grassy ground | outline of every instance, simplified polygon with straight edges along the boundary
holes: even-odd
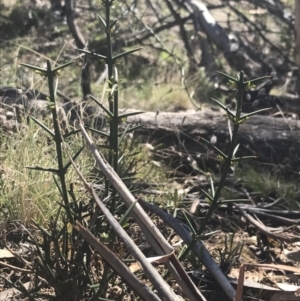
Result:
[[[48,94],[46,79],[37,74],[19,66],[20,62],[43,66],[46,59],[61,64],[75,58],[74,66],[63,71],[59,79],[59,89],[73,100],[81,101],[80,79],[81,61],[66,23],[58,16],[40,7],[28,19],[29,12],[23,8],[30,3],[19,4],[4,1],[1,23],[6,30],[6,38],[1,39],[1,64],[0,83],[4,86],[18,86],[38,89]],[[8,222],[18,220],[29,226],[31,219],[44,227],[51,226],[62,198],[51,173],[28,169],[27,167],[43,166],[45,168],[54,168],[58,160],[54,142],[49,140],[41,128],[32,122],[17,133],[0,132],[0,218]],[[120,146],[120,158],[119,173],[121,177],[133,178],[126,182],[132,190],[139,189],[138,193],[146,200],[159,206],[186,223],[188,214],[191,225],[197,228],[205,216],[205,209],[200,209],[194,214],[190,214],[192,199],[188,198],[188,192],[196,187],[207,189],[211,194],[210,177],[217,182],[220,178],[221,173],[210,174],[212,168],[206,165],[197,175],[186,175],[182,178],[171,177],[173,170],[162,160],[157,160],[156,151],[162,146],[154,146],[144,143],[129,135]],[[121,61],[118,66],[120,75],[119,98],[119,106],[144,110],[174,110],[178,107],[185,109],[194,108],[181,81],[181,74],[173,59],[165,52],[145,47],[143,56],[135,55],[128,61]],[[218,263],[225,269],[231,270],[231,276],[237,277],[239,265],[243,262],[257,263],[278,255],[279,246],[271,240],[269,252],[252,251],[251,246],[258,244],[255,236],[235,213],[230,216],[230,205],[225,212],[221,210],[213,215],[206,230],[211,233],[205,241],[208,249]],[[221,199],[241,198],[250,197],[258,204],[278,200],[275,209],[284,209],[299,210],[299,197],[298,178],[281,174],[276,166],[268,167],[253,164],[237,166],[222,194]],[[89,151],[85,149],[78,158],[76,162],[85,177],[96,184],[101,183],[101,176]],[[192,89],[198,87],[201,102],[209,103],[208,96],[212,93],[213,85],[201,70],[196,74],[187,78],[187,85]],[[90,203],[90,197],[80,183],[76,172],[71,168],[66,175],[66,181],[79,203],[86,204]],[[94,31],[99,24],[93,13],[87,11],[79,23],[85,35],[97,40],[104,34]],[[92,93],[97,99],[107,98],[104,92],[104,84],[95,84],[102,66],[97,62],[93,62],[92,73]],[[116,278],[117,287],[122,289],[121,293],[115,292],[113,287],[108,287],[107,296],[111,299],[118,300],[126,296],[127,300],[134,300],[134,296],[124,288],[120,278]],[[162,232],[176,244],[181,239],[157,217],[150,216]],[[134,232],[136,225],[130,219],[127,226],[142,249],[145,244],[140,230]],[[76,135],[68,141],[68,146],[73,154],[84,144],[82,138]],[[190,270],[198,268],[200,264],[197,258],[190,253],[184,263],[185,269]],[[181,56],[185,55],[181,41],[175,40],[176,55]],[[215,288],[207,285],[211,300],[220,300]],[[174,37],[172,32],[165,42],[167,47],[172,50]],[[107,226],[99,235],[105,242],[109,243]],[[255,274],[252,270],[247,277],[254,280],[264,277],[263,273]],[[266,301],[262,293],[250,289],[250,293]],[[118,218],[124,214],[125,210],[121,205],[116,215]],[[113,247],[119,251],[119,255],[127,254],[122,250],[122,244]],[[175,254],[182,252],[183,247],[179,244]],[[139,30],[138,23],[133,23],[132,30]],[[143,57],[147,59],[146,65],[140,64]],[[20,20],[15,27],[8,30],[13,23]],[[128,17],[122,16],[123,22],[129,22]],[[103,139],[98,139],[97,144],[103,144]],[[38,26],[31,25],[38,20]],[[147,245],[142,251],[148,252]],[[105,273],[102,265],[101,276]],[[292,250],[294,246],[285,246]],[[63,160],[68,160],[66,153]],[[279,255],[274,262],[279,262]]]
[[[28,63],[33,65],[44,66],[46,58],[54,64],[63,63],[77,57],[73,66],[64,70],[59,77],[59,89],[74,101],[81,101],[80,81],[81,61],[72,37],[65,21],[45,7],[48,3],[42,1],[33,12],[29,2],[25,2],[21,5],[10,2],[2,2],[2,28],[0,64],[1,68],[0,81],[2,86],[16,86],[26,88],[33,88],[48,94],[46,79],[25,68],[20,67],[19,63]],[[47,221],[55,208],[54,204],[58,196],[49,176],[26,170],[26,166],[42,165],[51,166],[55,159],[51,153],[51,147],[47,145],[47,139],[41,135],[41,130],[32,124],[26,134],[22,133],[13,138],[2,137],[1,149],[3,177],[2,182],[5,193],[1,195],[0,204],[5,207],[9,205],[9,217],[28,221],[32,218],[36,218],[40,221]],[[121,61],[118,67],[120,76],[119,106],[123,108],[134,108],[144,110],[170,110],[194,108],[182,84],[180,71],[168,54],[160,51],[153,52],[150,47],[145,47],[142,52],[148,61],[146,65],[141,65],[141,55],[134,54],[131,60]],[[199,70],[199,73],[187,79],[187,84],[192,88],[196,86],[203,80],[203,101],[207,100],[207,95],[213,87],[211,83],[207,82],[203,73]],[[87,16],[93,19],[94,15],[84,14],[83,19],[77,19],[85,35],[92,35],[95,39],[103,37],[95,29],[100,24],[95,20],[89,20],[89,26],[84,26]],[[104,84],[92,84],[93,95],[99,99],[103,99]],[[97,61],[92,62],[92,82],[96,82],[101,67]],[[177,40],[176,55],[182,56],[182,42]],[[76,181],[75,174],[69,174],[70,183]],[[166,39],[166,47],[174,47],[174,44]],[[25,7],[35,14],[28,16]],[[88,162],[89,157],[83,157],[82,160]],[[17,22],[23,18],[23,26]],[[129,22],[125,16],[122,21]],[[162,182],[159,178],[156,182]],[[134,26],[138,27],[136,21]],[[117,47],[116,52],[121,49]]]

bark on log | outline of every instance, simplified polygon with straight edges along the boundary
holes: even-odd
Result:
[[[223,111],[207,109],[201,111],[165,112],[147,112],[143,114],[128,117],[126,123],[137,124],[142,124],[145,126],[135,132],[143,136],[145,140],[155,141],[166,146],[175,146],[178,151],[191,154],[195,153],[202,154],[207,152],[207,146],[199,139],[202,137],[210,141],[213,136],[216,141],[216,145],[224,152],[228,150],[230,139],[229,123]],[[258,155],[262,161],[276,163],[288,164],[294,168],[300,168],[300,121],[287,118],[283,118],[278,115],[278,118],[267,116],[254,116],[241,125],[238,140],[240,144],[238,155]],[[0,128],[9,131],[13,130],[18,124],[18,112],[15,112],[16,108],[22,111],[20,107],[24,106],[28,113],[33,114],[38,118],[46,115],[48,111],[47,101],[32,99],[32,94],[36,94],[36,91],[28,91],[24,94],[20,89],[7,88],[0,93],[0,124]],[[94,126],[100,129],[104,124],[104,117],[102,112],[96,113],[96,109],[88,104],[66,103],[62,105],[62,116],[68,118],[71,124],[75,122],[77,117],[94,119]],[[294,113],[300,115],[299,101],[287,102],[281,107],[281,110]],[[120,114],[127,112],[136,112],[133,110],[120,110]],[[45,97],[39,92],[41,98]]]
[[[226,118],[224,112],[208,109],[201,111],[169,112],[147,112],[143,114],[128,117],[127,123],[134,124],[142,124],[145,126],[137,130],[137,134],[142,135],[149,141],[155,141],[166,146],[174,146],[181,151],[191,153],[203,153],[208,147],[201,141],[200,136],[210,141],[212,137],[216,138],[216,146],[225,152],[228,150],[230,139],[230,133],[229,126],[233,126]],[[264,116],[253,116],[240,126],[238,141],[240,147],[237,155],[258,155],[260,159],[266,162],[290,164],[294,167],[299,164],[300,147],[300,121],[283,118],[279,118]],[[133,112],[133,110],[127,110],[126,112]]]

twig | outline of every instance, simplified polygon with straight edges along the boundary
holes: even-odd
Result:
[[[91,195],[107,218],[110,224],[115,231],[118,236],[121,237],[129,251],[131,252],[133,256],[142,266],[146,275],[158,291],[160,296],[165,300],[173,301],[178,299],[174,292],[170,288],[168,284],[164,281],[154,267],[147,260],[147,259],[140,249],[136,246],[129,236],[119,223],[118,223],[105,205],[100,199],[97,195],[94,189],[87,182],[76,166],[68,152],[69,158],[81,180],[84,184],[86,189]],[[128,269],[127,274],[123,271],[118,270],[118,266],[115,267],[112,265],[117,259],[113,259],[113,263],[109,260],[111,257],[111,251],[98,242],[94,236],[90,232],[86,230],[77,222],[75,227],[84,237],[89,243],[93,245],[105,259],[120,275],[126,282],[129,270]],[[136,283],[133,286],[135,289]]]
[[[173,249],[171,245],[166,240],[162,234],[153,223],[149,217],[138,203],[132,208],[131,214],[141,228],[142,231],[159,256],[173,253]],[[91,139],[87,133],[83,125],[79,125],[85,139],[96,160],[97,164],[121,198],[126,204],[129,207],[136,203],[136,200],[132,194],[113,169],[108,163],[106,163],[97,150]],[[172,254],[169,260],[165,263],[167,268],[168,268],[183,291],[191,301],[206,300],[182,267],[176,256]]]
[[[300,219],[291,219],[279,216],[273,214],[265,213],[267,212],[262,212],[254,210],[251,208],[249,208],[248,211],[253,212],[255,212],[255,214],[260,215],[267,218],[281,222],[286,224],[295,225],[300,224]]]
[[[13,266],[9,264],[5,263],[1,261],[0,260],[0,265],[2,265],[3,266],[19,272],[32,273],[34,273],[34,271],[21,268]]]
[[[109,264],[122,278],[129,286],[141,296],[142,296],[144,300],[155,301],[160,301],[161,299],[157,296],[155,294],[148,286],[138,280],[137,278],[121,260],[110,250],[103,244],[94,237],[90,231],[86,229],[77,221],[74,227],[83,237]]]
[[[291,243],[299,241],[299,236],[290,236],[277,234],[270,232],[264,224],[255,220],[252,216],[245,212],[243,209],[239,208],[240,213],[252,224],[260,231],[270,238],[277,239],[277,240],[289,243]]]
[[[207,269],[213,276],[223,289],[229,298],[233,300],[235,296],[235,291],[226,277],[212,258],[202,242],[203,241],[197,241],[195,245],[193,250],[197,255],[201,254],[200,258],[202,262]],[[142,200],[140,200],[140,203],[145,210],[148,210],[156,214],[168,224],[181,238],[188,246],[192,241],[193,239],[188,230],[184,227],[182,225],[179,221],[169,214],[149,203]]]

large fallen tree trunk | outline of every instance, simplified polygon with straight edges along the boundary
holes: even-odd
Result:
[[[155,141],[166,146],[175,146],[178,150],[190,153],[203,153],[208,147],[201,141],[201,137],[213,142],[219,148],[224,151],[228,150],[232,125],[223,112],[209,109],[199,111],[187,111],[174,113],[172,112],[148,112],[138,115],[128,117],[127,123],[136,124],[143,124],[144,126],[137,130],[137,134],[143,136],[149,141]],[[266,162],[289,164],[294,166],[298,164],[298,158],[300,151],[299,145],[300,141],[300,121],[283,118],[279,118],[264,116],[253,116],[240,126],[238,141],[240,145],[239,151],[237,155],[256,155]]]
[[[128,117],[127,122],[133,124],[139,123],[145,125],[135,132],[140,135],[144,136],[146,140],[156,140],[157,143],[162,143],[166,146],[175,146],[176,150],[190,154],[195,153],[203,155],[207,150],[207,146],[201,141],[201,137],[213,142],[214,140],[217,147],[226,152],[229,146],[230,138],[230,129],[232,126],[226,117],[223,111],[207,109],[201,111],[165,112],[156,113],[154,112],[149,112],[142,114]],[[269,116],[253,116],[245,123],[241,125],[238,140],[241,146],[237,155],[258,155],[260,159],[266,162],[289,164],[294,167],[300,166],[300,162],[298,159],[300,152],[299,144],[300,138],[300,121],[279,117],[277,118]],[[14,95],[7,94],[8,89],[2,100],[4,108],[0,108],[0,128],[12,130],[17,124],[13,117],[7,113],[6,108],[14,105],[23,106],[29,110],[34,109],[34,114],[44,116],[47,110],[47,102],[42,100],[33,100],[31,95],[16,94],[19,98]],[[66,115],[70,117],[70,121],[80,115],[81,108],[71,103],[67,103],[62,105]],[[288,102],[281,108],[288,112],[292,111],[299,116],[299,107],[296,100],[292,102]],[[103,114],[97,114],[95,125],[101,127],[103,126]],[[89,110],[89,105],[85,109],[87,116],[95,115],[95,110]],[[12,92],[17,93],[17,89],[10,89]],[[125,112],[134,112],[134,110],[128,110]]]

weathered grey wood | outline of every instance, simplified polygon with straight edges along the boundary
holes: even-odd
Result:
[[[185,152],[194,152],[202,154],[207,151],[207,147],[201,141],[201,137],[210,140],[213,136],[216,141],[216,145],[224,151],[228,149],[230,140],[229,129],[229,123],[223,111],[208,109],[200,111],[166,112],[148,112],[138,115],[130,116],[126,122],[133,124],[142,124],[145,126],[136,132],[141,135],[146,139],[156,140],[157,143],[162,143],[166,146],[176,146],[177,150]],[[267,162],[289,164],[294,167],[300,164],[298,157],[300,157],[300,121],[283,118],[279,118],[264,116],[252,116],[246,123],[241,125],[238,140],[240,144],[240,154],[245,155],[257,155]],[[6,93],[0,100],[0,128],[7,130],[11,130],[15,128],[17,124],[16,119],[16,108],[24,106],[29,114],[35,113],[36,117],[48,115],[49,111],[48,102],[44,100],[31,99],[30,95],[22,94],[13,90],[9,98]],[[99,128],[103,127],[103,113],[96,113],[97,110],[87,104],[66,103],[62,103],[61,118],[63,121],[66,116],[72,122],[77,118],[83,114],[94,117],[95,126]],[[296,113],[300,115],[298,101],[287,102],[282,110]],[[136,112],[133,110],[123,110],[119,113],[130,112]]]
[[[249,77],[255,77],[259,73],[263,65],[264,70],[272,70],[272,68],[266,61],[262,60],[258,54],[254,51],[249,51],[249,47],[240,39],[232,33],[229,36],[224,28],[218,24],[210,13],[205,4],[199,1],[191,0],[183,1],[184,5],[191,14],[193,19],[195,34],[197,37],[198,32],[204,31],[211,41],[216,45],[218,49],[222,51],[228,63],[236,70],[244,70]]]
[[[230,140],[229,127],[230,123],[227,119],[223,111],[215,111],[210,109],[206,109],[202,111],[168,112],[149,112],[139,115],[128,117],[127,123],[136,124],[142,124],[145,126],[136,132],[148,139],[154,140],[158,143],[162,143],[167,146],[174,145],[183,151],[194,152],[202,152],[207,147],[199,140],[202,137],[210,141],[212,137],[216,138],[216,145],[224,151],[228,149]],[[265,116],[253,116],[241,125],[238,137],[238,141],[240,144],[240,153],[244,155],[258,155],[267,162],[298,163],[299,148],[300,142],[300,121],[282,118],[278,118]],[[133,110],[128,110],[125,112],[133,112]]]
[[[47,117],[51,113],[50,106],[49,97],[45,94],[33,89],[23,90],[19,88],[11,87],[0,88],[0,130],[3,129],[8,131],[15,130],[18,125],[17,123],[25,116],[31,115],[38,119]],[[62,96],[56,100],[57,107],[56,105],[59,119],[64,130],[69,122],[73,126],[78,118],[83,118],[86,123],[87,117],[91,120],[97,116],[97,124],[101,125],[102,119],[102,113],[96,113],[96,108],[90,105],[88,101],[86,101],[79,103],[73,102],[64,96]]]

